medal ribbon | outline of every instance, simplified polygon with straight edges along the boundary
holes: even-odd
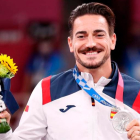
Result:
[[[106,106],[112,107],[113,108],[117,108],[117,107],[111,104],[102,97],[92,88],[88,86],[86,81],[80,74],[77,70],[77,69],[76,65],[73,70],[73,75],[78,85],[86,92],[94,99],[100,103]],[[122,108],[123,108],[123,92],[124,86],[122,77],[119,71],[118,70],[119,77],[117,87],[116,94],[116,98],[115,96],[116,100],[116,105]]]
[[[116,100],[116,105],[120,107],[122,109],[124,109],[123,98],[123,97],[124,83],[121,75],[119,71],[118,69],[118,75],[119,77],[117,87],[115,99],[116,99],[115,102]]]

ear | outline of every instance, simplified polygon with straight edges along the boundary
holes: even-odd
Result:
[[[73,46],[72,39],[71,37],[68,37],[68,42],[69,48],[71,53],[74,52]]]
[[[111,37],[111,41],[112,45],[111,46],[111,50],[114,50],[116,45],[116,34],[114,32],[113,35]]]

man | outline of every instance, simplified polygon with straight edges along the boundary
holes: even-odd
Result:
[[[42,80],[33,91],[19,125],[13,134],[11,131],[0,135],[0,139],[5,140],[39,140],[43,139],[48,140],[106,140],[110,139],[117,140],[125,140],[129,139],[133,140],[140,139],[140,125],[138,121],[140,110],[140,91],[140,84],[139,82],[124,74],[120,73],[116,63],[111,61],[110,52],[115,49],[116,40],[116,36],[114,32],[114,26],[115,22],[114,15],[110,8],[105,5],[98,3],[88,3],[77,7],[76,9],[72,11],[69,22],[70,32],[70,37],[68,37],[68,42],[70,50],[74,54],[76,61],[76,67],[72,69],[54,76],[51,76]],[[6,111],[1,114],[1,118],[7,118],[8,123],[10,119],[10,116]]]

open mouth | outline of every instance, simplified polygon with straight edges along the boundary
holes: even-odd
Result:
[[[88,56],[95,55],[96,55],[103,51],[103,50],[104,49],[95,47],[93,48],[85,48],[79,51],[81,53],[85,55],[90,55]]]
[[[83,52],[83,54],[88,55],[96,55],[100,53],[102,51],[85,51],[87,52]]]

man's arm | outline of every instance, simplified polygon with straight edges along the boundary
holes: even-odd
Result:
[[[28,140],[33,140],[38,139],[38,140],[45,136],[47,131],[46,129],[47,127],[47,121],[45,116],[44,113],[42,102],[42,93],[41,82],[39,82],[39,83],[35,88],[32,94],[31,95],[29,100],[27,104],[28,107],[29,108],[24,111],[20,121],[19,125],[16,130],[12,133],[12,130],[11,130],[6,133],[0,134],[0,140],[23,140],[21,139]],[[7,111],[3,111],[1,115],[1,118],[6,118],[8,123],[10,122],[10,115]]]

